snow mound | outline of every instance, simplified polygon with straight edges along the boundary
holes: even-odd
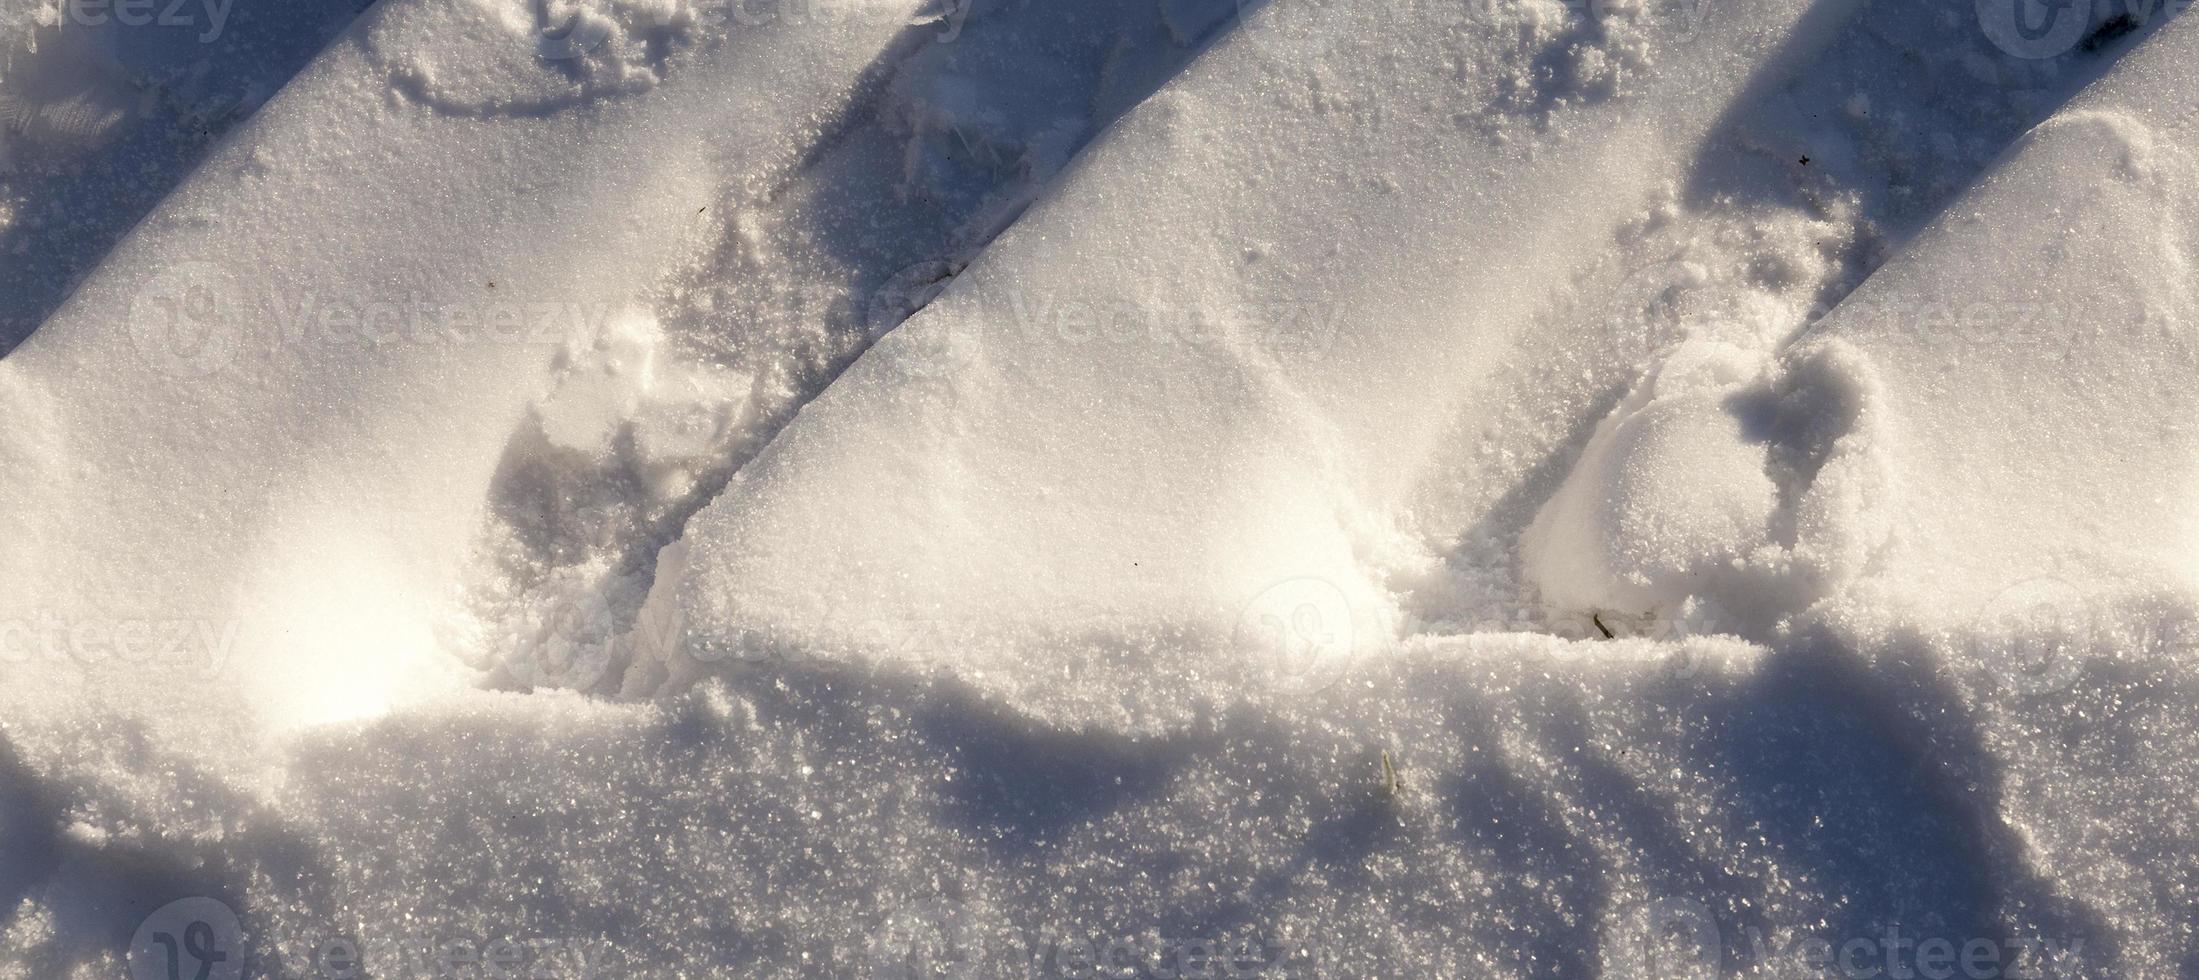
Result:
[[[1523,544],[1527,573],[1549,601],[1572,608],[1607,608],[1643,613],[1674,608],[1689,596],[1715,588],[1706,579],[1745,569],[1751,554],[1770,544],[1770,521],[1778,503],[1777,488],[1763,470],[1763,454],[1725,404],[1762,385],[1768,363],[1737,348],[1699,344],[1677,351],[1600,425],[1570,474],[1529,530]]]
[[[1720,341],[1687,340],[1672,349],[1596,428],[1562,483],[1521,538],[1523,573],[1545,601],[1563,609],[1689,623],[1692,629],[1759,634],[1858,576],[1886,542],[1887,481],[1883,461],[1873,455],[1869,395],[1875,388],[1866,363],[1847,347],[1831,344],[1783,362]]]

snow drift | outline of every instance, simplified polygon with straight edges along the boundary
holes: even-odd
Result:
[[[495,959],[544,975],[973,976],[2174,976],[2188,971],[2194,512],[2193,98],[2181,82],[2199,32],[2152,5],[2005,23],[1997,3],[1202,3],[753,5],[390,1],[315,51],[351,7],[293,20],[241,9],[212,72],[262,51],[279,95],[240,103],[220,134],[149,157],[138,144],[187,127],[180,110],[67,130],[179,50],[43,14],[9,25],[8,92],[80,107],[9,126],[0,190],[74,202],[136,163],[156,179],[70,232],[0,213],[0,235],[67,246],[2,276],[19,336],[0,381],[0,974],[98,977],[157,968],[162,928],[248,976],[430,975]]]

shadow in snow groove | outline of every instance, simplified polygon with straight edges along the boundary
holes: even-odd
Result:
[[[1843,0],[1815,6],[1784,51],[1770,60],[1708,132],[1679,192],[1683,226],[1705,239],[1747,228],[1766,213],[1802,216],[1851,233],[1817,243],[1834,268],[1810,296],[1812,308],[1797,333],[1811,327],[1997,162],[2008,146],[2052,114],[2170,19],[2175,4],[2162,5],[2138,27],[2105,33],[2046,59],[2002,49],[1985,33],[1973,0],[1871,0],[1857,5]],[[1520,536],[1569,475],[1601,419],[1640,378],[1643,362],[1679,339],[1690,322],[1671,311],[1694,286],[1672,282],[1669,296],[1614,297],[1675,262],[1610,275],[1559,317],[1610,319],[1594,362],[1585,365],[1556,338],[1504,371],[1484,405],[1542,404],[1548,392],[1569,383],[1557,369],[1596,372],[1566,413],[1571,422],[1509,480],[1446,550],[1451,565],[1511,580]],[[1488,419],[1462,418],[1459,443],[1470,446]],[[1615,308],[1628,299],[1651,301],[1658,309]],[[1473,473],[1445,470],[1451,483],[1473,483]],[[1423,598],[1442,619],[1444,596]],[[2100,20],[2123,4],[2098,3]]]
[[[188,176],[218,139],[265,103],[374,0],[234,0],[234,6],[188,4],[170,22],[128,26],[117,17],[95,24],[76,18],[0,40],[0,129],[0,272],[0,357],[23,341],[58,308],[121,238]],[[217,23],[205,11],[214,6],[228,13]],[[97,4],[84,8],[106,18]]]
[[[738,424],[684,464],[688,475],[669,488],[656,475],[663,464],[627,432],[615,435],[607,453],[561,450],[546,439],[540,417],[524,421],[507,446],[491,489],[484,555],[494,587],[476,592],[475,613],[491,623],[531,622],[541,604],[569,601],[544,593],[547,582],[573,568],[609,569],[602,593],[622,624],[654,578],[656,556],[798,412],[874,342],[919,310],[1034,201],[1095,136],[1173,77],[1234,22],[1235,0],[975,0],[961,14],[910,26],[863,74],[850,102],[796,167],[761,191],[734,190],[705,210],[720,225],[719,238],[691,266],[668,274],[657,309],[665,359],[740,380],[745,399]],[[616,688],[615,670],[581,687],[601,692]],[[514,676],[491,674],[491,686],[522,686]]]

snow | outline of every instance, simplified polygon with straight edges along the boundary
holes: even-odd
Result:
[[[162,976],[178,955],[216,976],[1304,976],[2180,976],[2192,964],[2195,633],[2194,256],[2198,25],[2102,1],[2011,28],[2001,4],[1880,0],[1447,4],[602,0],[204,6],[157,30],[0,6],[0,338],[0,859],[0,977]]]
[[[1753,554],[1769,546],[1779,491],[1764,469],[1764,449],[1751,441],[1743,420],[1727,410],[1727,404],[1768,389],[1764,358],[1715,341],[1687,341],[1678,348],[1599,425],[1566,479],[1522,539],[1524,569],[1546,600],[1567,608],[1651,612],[1674,609],[1695,593],[1723,591],[1715,581],[1747,565]]]
[[[835,55],[855,72],[898,25],[855,19],[847,32],[805,32],[775,59],[741,54],[769,32],[733,38],[700,58],[736,65],[665,94],[690,127],[651,130],[632,113],[581,114],[589,94],[561,93],[575,111],[512,116],[498,126],[431,108],[432,99],[488,97],[456,78],[414,100],[378,52],[442,34],[435,7],[379,9],[222,149],[107,261],[116,274],[92,278],[8,360],[33,398],[55,399],[55,437],[107,447],[85,470],[8,487],[11,513],[37,513],[53,535],[50,549],[28,556],[52,588],[14,600],[63,618],[205,619],[237,628],[235,682],[201,694],[225,710],[302,723],[372,712],[421,685],[442,686],[433,631],[435,601],[450,588],[503,445],[560,347],[592,345],[646,297],[654,274],[697,237],[696,203],[715,201],[724,182],[786,165],[790,143],[837,94],[833,81],[805,73]],[[754,154],[718,150],[704,121],[717,116],[754,131]],[[399,182],[370,177],[436,152],[482,165],[412,167]],[[288,102],[331,105],[331,113],[282,111]],[[578,181],[606,181],[604,193],[571,191]]]
[[[1760,51],[1797,12],[1769,7],[1720,22],[1717,37],[1673,37],[1669,87],[1690,96],[1661,101],[1654,84],[1581,106],[1528,109],[1555,130],[1586,132],[1635,104],[1654,106],[1601,139],[1555,139],[1547,155],[1530,154],[1478,131],[1530,124],[1500,103],[1471,118],[1454,107],[1456,44],[1497,65],[1584,47],[1557,27],[1526,25],[1522,42],[1505,43],[1437,8],[1358,13],[1299,38],[1288,23],[1262,30],[1257,44],[1225,43],[1090,148],[1072,180],[1004,235],[933,304],[868,352],[691,523],[683,606],[698,636],[737,636],[748,629],[844,646],[852,623],[983,623],[982,636],[957,637],[957,655],[975,660],[1052,624],[1177,622],[1219,635],[1268,583],[1304,576],[1329,581],[1368,617],[1390,617],[1363,559],[1392,560],[1388,514],[1437,452],[1447,409],[1502,352],[1505,324],[1542,300],[1514,285],[1522,268],[1563,269],[1669,179],[1720,102],[1694,99],[1740,87]],[[1385,58],[1310,58],[1341,35],[1384,46]],[[1588,161],[1631,160],[1602,187],[1578,179]],[[1685,25],[1651,23],[1642,35],[1683,34]]]

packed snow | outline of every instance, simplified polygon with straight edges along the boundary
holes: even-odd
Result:
[[[1083,0],[0,0],[0,977],[2183,977],[2199,972],[2199,721],[2199,286],[2199,31],[2178,0]]]

